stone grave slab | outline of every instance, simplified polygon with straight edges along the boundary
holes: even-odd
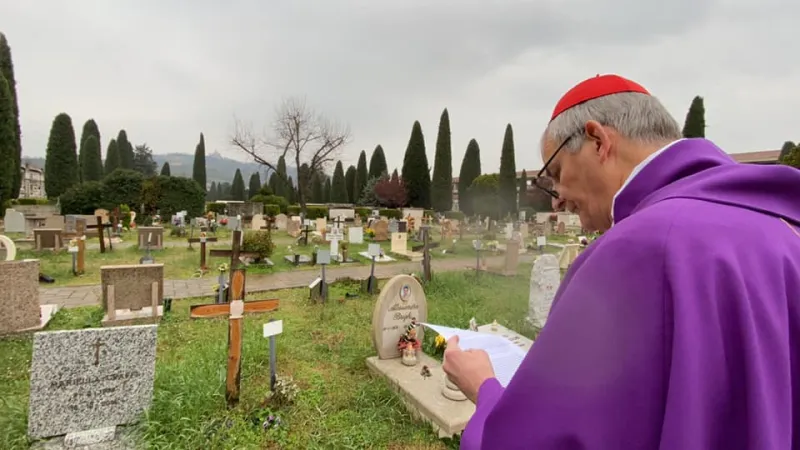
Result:
[[[381,242],[385,241],[389,239],[389,222],[383,219],[379,219],[372,223],[371,227],[374,232],[374,236],[373,240],[376,242]]]
[[[138,247],[141,249],[146,249],[149,241],[151,251],[152,250],[163,250],[164,231],[164,227],[138,227]]]
[[[363,228],[359,226],[351,226],[348,230],[348,241],[352,244],[361,244],[364,242],[363,235]]]
[[[311,259],[309,256],[300,254],[302,255],[299,255],[298,264],[309,264],[311,263]],[[295,260],[293,256],[294,255],[285,255],[284,258],[286,261],[292,264],[295,264]]]
[[[580,252],[580,245],[578,244],[570,243],[563,246],[561,251],[559,255],[559,262],[560,268],[565,270],[569,268],[572,263],[576,260]]]
[[[37,251],[50,250],[59,251],[63,246],[63,232],[61,228],[35,228],[34,233],[35,247]]]
[[[288,221],[288,219],[287,215],[281,213],[276,216],[275,217],[275,225],[278,230],[286,230]]]
[[[102,326],[118,326],[157,321],[163,314],[163,296],[164,264],[159,264],[101,266],[101,286],[102,304],[106,313],[102,321]]]
[[[526,319],[533,327],[542,328],[545,324],[553,301],[561,281],[559,262],[555,255],[549,254],[544,254],[537,257],[533,265],[531,272],[529,296],[529,311]]]
[[[26,222],[25,218],[23,213],[12,209],[8,209],[5,211],[4,224],[4,229],[5,233],[27,233]]]
[[[338,217],[340,217],[344,220],[355,220],[355,210],[352,208],[330,208],[329,210],[328,217],[330,220],[334,220]]]
[[[63,230],[65,227],[65,217],[60,215],[52,215],[54,216],[49,216],[45,218],[45,228],[54,229],[59,229]]]
[[[104,438],[114,437],[105,429],[135,422],[151,404],[155,369],[157,325],[45,332],[34,334],[31,368],[28,435],[34,439],[65,435],[65,442],[85,444],[95,443]]]
[[[39,305],[39,277],[40,265],[39,260],[19,260],[17,261],[0,261],[0,283],[2,294],[2,302],[0,302],[0,335],[4,334],[37,330],[43,329],[58,310],[58,305]]]
[[[382,256],[375,257],[375,262],[378,263],[385,263],[395,261],[395,259],[385,254]],[[363,251],[358,253],[361,256],[371,261],[372,260],[372,256],[370,255],[368,251]]]

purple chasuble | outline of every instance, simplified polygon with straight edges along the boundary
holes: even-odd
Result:
[[[462,450],[562,449],[767,450],[800,448],[800,170],[784,166],[739,165],[707,139],[688,139],[676,143],[644,167],[618,195],[613,213],[617,224],[586,249],[571,266],[557,294],[547,322],[510,384],[504,390],[495,378],[486,381],[479,390],[476,411],[462,435]]]

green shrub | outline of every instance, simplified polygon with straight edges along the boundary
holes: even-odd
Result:
[[[289,202],[284,197],[275,195],[267,195],[257,194],[251,198],[251,202],[260,202],[265,205],[277,205],[281,212],[285,212],[289,206]]]
[[[389,219],[401,219],[402,217],[402,211],[397,209],[381,209],[380,211],[380,215],[383,216],[387,217]]]
[[[205,194],[201,187],[193,179],[181,177],[159,176],[144,181],[142,189],[141,200],[147,210],[154,214],[157,210],[162,218],[168,220],[174,214],[185,209],[190,217],[200,217],[204,211],[204,200]]]
[[[278,205],[272,204],[265,204],[264,207],[264,214],[270,217],[274,217],[281,213],[280,207]]]
[[[425,209],[423,213],[423,216],[427,216],[434,217],[436,216],[436,212],[433,210],[429,209]]]
[[[224,203],[209,203],[207,204],[206,205],[206,211],[208,212],[212,212],[218,214],[224,214],[226,206]]]
[[[94,214],[95,209],[102,208],[113,209],[113,204],[109,204],[104,201],[104,193],[105,187],[102,182],[94,181],[90,181],[72,187],[62,194],[59,199],[62,215],[73,214]]]
[[[249,231],[244,234],[242,249],[243,252],[252,253],[256,253],[260,259],[265,259],[272,255],[274,248],[274,244],[271,238],[271,233],[264,231]]]
[[[306,219],[313,220],[320,218],[327,218],[329,209],[323,206],[307,206],[307,215]]]
[[[456,220],[463,221],[465,217],[464,213],[460,211],[448,211],[444,213],[445,218],[453,220]]]
[[[301,208],[297,205],[291,205],[286,208],[286,214],[292,216],[299,216]]]
[[[144,180],[144,176],[139,172],[123,169],[117,169],[102,180],[103,190],[102,198],[104,201],[105,205],[119,205],[126,204],[138,212],[141,202],[141,197]]]
[[[370,217],[372,209],[368,208],[358,207],[359,208],[354,208],[355,213],[363,219],[366,219]]]

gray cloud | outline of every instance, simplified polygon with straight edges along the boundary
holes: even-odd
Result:
[[[497,170],[505,123],[514,124],[518,169],[539,167],[538,138],[558,97],[578,81],[598,73],[619,73],[643,83],[682,121],[693,95],[706,97],[708,135],[730,153],[778,148],[785,139],[800,139],[795,110],[800,101],[798,47],[793,31],[800,20],[800,4],[783,0],[768,0],[755,4],[742,0],[681,0],[657,4],[632,0],[456,1],[357,2],[353,1],[233,2],[93,1],[64,2],[42,0],[35,2],[4,2],[0,7],[0,28],[8,37],[14,55],[26,155],[43,156],[51,120],[61,110],[71,115],[78,129],[87,118],[96,118],[105,142],[124,127],[134,142],[147,142],[157,153],[192,152],[200,131],[205,133],[208,150],[242,158],[228,143],[235,116],[258,125],[271,123],[276,105],[286,96],[304,96],[318,111],[351,125],[354,137],[341,159],[354,164],[362,148],[370,152],[379,142],[386,149],[390,167],[399,166],[414,119],[421,122],[432,162],[439,114],[447,106],[451,116],[454,168],[456,175],[468,140],[475,137],[481,145],[484,171]]]

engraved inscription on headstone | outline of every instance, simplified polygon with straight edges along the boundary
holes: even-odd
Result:
[[[41,332],[34,335],[30,385],[30,403],[28,425],[29,437],[36,439],[109,427],[135,422],[151,403],[155,366],[157,325],[145,325],[63,331]]]
[[[396,358],[401,355],[397,349],[397,343],[403,332],[405,326],[411,323],[412,319],[421,322],[427,322],[427,303],[424,291],[419,282],[414,277],[407,275],[398,275],[389,280],[382,290],[374,308],[372,321],[373,333],[373,342],[380,359],[387,359]],[[417,332],[420,341],[423,337],[423,329],[419,327]]]
[[[560,284],[560,277],[559,262],[555,255],[549,254],[545,254],[536,258],[531,273],[529,297],[529,312],[527,320],[530,324],[538,328],[543,327],[549,314],[552,303]]]

